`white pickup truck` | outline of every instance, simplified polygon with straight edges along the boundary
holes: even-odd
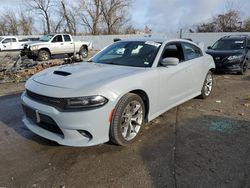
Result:
[[[22,56],[27,55],[27,57],[33,59],[37,59],[40,61],[46,61],[50,59],[52,55],[67,54],[71,56],[74,54],[80,54],[78,55],[82,58],[86,58],[88,56],[88,52],[92,47],[92,42],[73,41],[73,39],[71,35],[67,34],[56,34],[54,35],[46,35],[40,38],[40,40],[36,42],[31,42],[24,45],[24,48],[21,53]]]
[[[0,51],[6,51],[19,50],[23,49],[24,45],[27,42],[20,42],[17,37],[11,36],[0,36]]]

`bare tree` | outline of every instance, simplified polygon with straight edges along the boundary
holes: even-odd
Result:
[[[91,34],[95,35],[99,34],[100,29],[99,31],[98,25],[100,21],[101,15],[101,1],[103,0],[81,0],[81,3],[82,13],[80,13],[80,18],[82,22],[82,25],[87,28],[87,29]]]
[[[241,28],[242,21],[241,20],[239,12],[232,10],[224,14],[218,15],[216,19],[215,17],[215,21],[217,25],[217,30],[221,32],[232,32],[239,31]]]
[[[248,19],[244,21],[243,28],[241,29],[245,32],[250,32],[250,18],[248,18]]]
[[[18,20],[14,11],[10,9],[8,9],[2,16],[2,18],[5,23],[5,29],[7,32],[7,34],[16,35],[18,35],[19,34],[18,29]]]
[[[27,4],[34,12],[42,17],[43,21],[44,24],[45,22],[46,29],[46,33],[50,33],[51,31],[51,26],[50,11],[53,5],[53,0],[29,0]]]
[[[28,16],[23,13],[25,12],[20,12],[19,17],[19,22],[18,20],[20,31],[23,35],[32,35],[32,32],[34,28],[33,19],[33,17],[32,16]]]
[[[217,16],[213,18],[210,22],[204,23],[202,23],[196,26],[196,31],[199,32],[234,32],[241,31],[242,29],[242,22],[239,11],[231,10],[223,14],[217,15]]]
[[[119,32],[120,28],[128,22],[128,20],[126,17],[127,14],[126,13],[130,5],[130,1],[124,0],[102,0],[101,3],[101,11],[103,18],[103,20],[107,28],[107,34],[115,34]]]
[[[67,28],[69,33],[72,34],[76,35],[77,29],[77,19],[78,13],[76,12],[79,12],[75,9],[78,9],[71,4],[72,5],[65,5],[67,4],[63,1],[65,0],[61,0],[61,8],[62,6],[61,14],[66,23]]]

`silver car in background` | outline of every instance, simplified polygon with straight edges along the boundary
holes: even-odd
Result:
[[[60,144],[71,146],[92,146],[110,141],[119,145],[126,146],[137,138],[140,131],[144,123],[149,122],[168,110],[189,100],[198,96],[205,98],[209,96],[213,87],[213,78],[212,71],[215,67],[212,57],[203,52],[201,48],[191,41],[177,39],[177,40],[157,40],[150,38],[145,38],[134,40],[123,40],[115,43],[105,48],[87,62],[50,68],[39,73],[30,78],[26,84],[26,90],[21,97],[25,114],[23,121],[28,128],[33,132],[45,138],[55,141]]]

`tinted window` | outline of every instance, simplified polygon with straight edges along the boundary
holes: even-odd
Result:
[[[163,53],[162,58],[162,59],[166,58],[175,57],[173,58],[178,58],[180,62],[183,62],[184,60],[184,56],[181,45],[180,43],[175,44],[173,43],[169,44],[167,44]]]
[[[61,35],[57,35],[57,37],[56,35],[52,42],[63,42],[62,36]]]
[[[71,39],[69,35],[63,35],[64,37],[64,41],[67,42],[71,42]]]
[[[12,42],[16,42],[18,41],[14,38],[12,38]]]
[[[197,46],[187,43],[183,43],[183,49],[185,54],[185,58],[187,61],[193,59],[200,57],[203,55],[201,51]]]
[[[241,39],[238,40],[234,39],[223,39],[218,41],[213,45],[212,49],[215,50],[237,50],[244,49],[245,47],[245,40]]]

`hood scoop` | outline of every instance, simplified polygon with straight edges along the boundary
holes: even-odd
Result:
[[[54,74],[62,76],[67,76],[71,75],[71,73],[63,71],[54,71]]]

